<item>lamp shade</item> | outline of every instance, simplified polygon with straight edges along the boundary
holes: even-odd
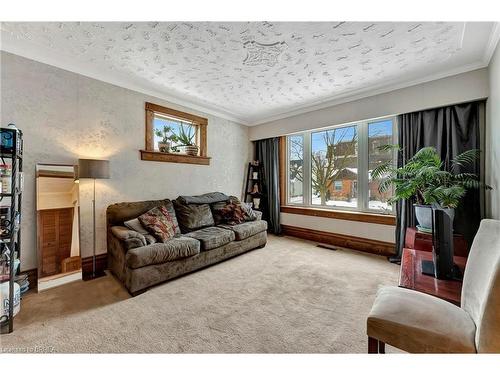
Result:
[[[109,166],[109,160],[85,159],[79,159],[78,164],[78,178],[105,179],[110,179]]]

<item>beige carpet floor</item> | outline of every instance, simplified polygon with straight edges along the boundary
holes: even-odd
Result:
[[[397,285],[398,266],[391,264],[383,257],[347,250],[334,251],[316,247],[314,243],[287,237],[270,237],[268,245],[222,263],[155,287],[132,299],[111,275],[88,282],[76,282],[37,294],[33,293],[23,298],[21,311],[15,320],[15,332],[0,336],[0,345],[3,351],[77,352],[228,353],[366,353],[367,341],[365,331],[366,318],[378,288],[383,285]]]

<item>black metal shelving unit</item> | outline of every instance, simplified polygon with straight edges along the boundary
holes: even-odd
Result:
[[[16,267],[16,259],[20,259],[21,249],[21,218],[23,158],[23,136],[21,131],[11,124],[6,128],[0,128],[1,132],[1,139],[0,160],[2,165],[10,165],[10,191],[4,192],[5,187],[0,192],[0,206],[3,211],[0,220],[0,260],[8,270],[8,275],[0,275],[0,283],[8,282],[9,296],[8,314],[0,316],[0,325],[1,333],[9,333],[13,331],[14,308],[15,302],[14,287],[15,277],[20,267]],[[2,179],[2,185],[9,179]]]
[[[266,196],[265,192],[263,190],[263,167],[261,163],[254,165],[251,161],[248,165],[247,177],[245,187],[245,194],[244,201],[248,203],[252,203],[253,210],[261,211],[263,214],[263,218],[265,218]],[[256,208],[253,199],[255,198],[260,198],[260,203],[259,208]],[[254,193],[252,190],[255,185],[257,185],[258,192]],[[257,174],[257,178],[252,177],[255,171]]]

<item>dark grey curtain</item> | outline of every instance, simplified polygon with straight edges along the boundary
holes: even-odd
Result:
[[[403,165],[421,148],[431,146],[436,148],[444,162],[444,168],[449,169],[451,160],[457,155],[467,150],[474,149],[481,149],[480,133],[481,129],[481,113],[484,102],[473,102],[405,114],[398,116],[398,136],[399,144],[403,150],[398,159],[398,167]],[[484,214],[484,206],[483,191],[469,190],[462,203],[456,210],[454,224],[455,232],[463,234],[470,246]],[[404,246],[406,228],[416,224],[413,202],[405,201],[397,204],[396,245],[399,257]],[[480,179],[484,178],[480,160],[475,167],[467,171],[480,175]]]
[[[263,182],[264,204],[263,211],[264,218],[268,221],[269,231],[275,234],[281,234],[280,215],[279,173],[279,138],[270,138],[261,140],[255,141],[256,151],[256,159],[260,162],[263,167],[263,171],[264,175]]]

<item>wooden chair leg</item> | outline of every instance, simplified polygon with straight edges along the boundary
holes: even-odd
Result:
[[[385,343],[381,341],[379,341],[378,344],[378,352],[381,354],[385,354]]]
[[[378,354],[379,350],[379,341],[376,339],[372,337],[368,337],[368,353],[371,354]]]

